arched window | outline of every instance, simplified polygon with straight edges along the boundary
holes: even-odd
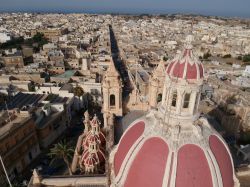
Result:
[[[186,93],[184,99],[183,108],[188,108],[189,106],[190,98],[191,94],[190,93]]]
[[[157,103],[161,102],[162,100],[162,94],[160,94],[162,93],[158,94],[157,99]]]
[[[175,90],[172,94],[172,106],[175,107],[176,107],[177,99],[177,91]]]
[[[110,95],[110,106],[115,106],[115,95],[111,94],[113,95]]]

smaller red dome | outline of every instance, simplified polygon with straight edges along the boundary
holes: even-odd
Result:
[[[105,161],[105,157],[104,150],[101,148],[100,148],[95,151],[91,151],[88,149],[85,150],[82,155],[82,159],[81,161],[85,166],[89,166],[103,163]]]
[[[95,142],[94,141],[99,144],[103,147],[105,147],[106,141],[106,139],[104,133],[100,131],[98,134],[93,134],[93,132],[91,131],[89,131],[84,139],[83,144],[83,146],[85,149],[89,147],[89,143],[91,142]]]

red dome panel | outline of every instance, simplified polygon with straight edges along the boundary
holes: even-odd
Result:
[[[183,76],[185,65],[185,63],[181,63],[179,62],[173,65],[174,70],[173,68],[173,76],[180,78],[184,77]]]
[[[144,132],[145,124],[142,120],[134,125],[129,129],[127,131],[124,135],[120,141],[119,146],[114,158],[114,169],[115,175],[117,175],[119,171],[125,157],[132,146],[136,141],[143,133]]]
[[[169,74],[171,70],[173,65],[175,62],[172,62],[168,65],[167,70],[168,75]]]
[[[222,141],[215,135],[211,135],[209,138],[209,144],[212,151],[216,159],[219,166],[222,177],[223,185],[225,187],[232,187],[234,186],[233,175],[233,167],[231,161],[230,155],[229,155],[228,151]]]
[[[158,138],[154,137],[147,140],[146,141],[136,156],[128,173],[128,175],[126,179],[124,187],[162,187],[168,155],[169,155],[169,150],[168,146],[165,142],[165,141],[160,138]]]
[[[199,147],[195,145],[191,144],[186,144],[188,145],[185,145],[179,149],[177,158],[178,158],[177,164],[176,183],[176,187],[207,187],[211,187],[213,186],[211,173],[210,170],[208,163],[203,150]]]
[[[197,69],[196,64],[190,65],[192,64],[188,63],[187,66],[186,78],[189,79],[197,79]]]
[[[203,65],[202,64],[199,64],[200,78],[203,78],[204,77],[204,73],[203,70],[204,72]]]

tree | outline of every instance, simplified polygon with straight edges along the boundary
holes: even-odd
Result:
[[[250,54],[246,55],[244,55],[243,58],[243,62],[250,62]]]
[[[168,59],[168,56],[164,56],[163,59],[165,61],[169,60]]]
[[[72,175],[71,167],[70,162],[71,158],[72,160],[72,156],[74,152],[74,150],[65,142],[67,141],[62,141],[56,144],[54,144],[54,147],[50,149],[50,153],[48,154],[52,159],[50,164],[52,164],[55,160],[59,159],[63,159],[63,160],[67,166],[69,174]]]
[[[78,86],[74,88],[73,91],[74,95],[79,97],[79,99],[82,95],[83,97],[84,92],[83,88],[79,86]]]
[[[203,55],[203,59],[207,60],[210,56],[211,58],[211,54],[208,52]]]
[[[81,101],[81,97],[84,95],[84,91],[82,87],[78,86],[76,86],[73,90],[74,96],[76,96],[80,99],[78,100]],[[79,103],[79,109],[80,107],[80,101]]]
[[[231,58],[232,57],[231,54],[227,54],[222,57],[224,58]]]

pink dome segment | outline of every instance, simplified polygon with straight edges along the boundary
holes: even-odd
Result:
[[[86,167],[86,165],[89,166],[92,164],[96,164],[103,163],[105,161],[105,157],[104,150],[100,148],[100,149],[96,151],[98,152],[91,152],[87,149],[83,152],[82,157],[82,162]]]
[[[106,139],[104,134],[101,130],[98,134],[93,134],[92,131],[89,131],[84,139],[83,144],[83,146],[85,149],[89,147],[89,142],[93,142],[94,141],[98,143],[99,144],[101,144],[101,146],[105,147],[106,141]]]
[[[133,145],[137,140],[143,134],[145,127],[145,123],[142,121],[135,123],[131,128],[128,129],[121,139],[116,153],[114,157],[114,170],[116,177],[124,160],[128,152]]]
[[[205,155],[203,150],[199,147],[195,145],[191,144],[186,144],[179,149],[178,154],[177,168],[176,179],[176,187],[207,187],[213,187],[212,177],[208,163],[208,162]]]
[[[231,158],[229,153],[223,142],[215,135],[211,135],[209,138],[209,144],[212,151],[215,157],[217,162],[220,169],[221,174],[223,183],[223,187],[232,187],[234,186],[233,175],[233,168]]]
[[[173,67],[172,74],[176,77],[180,77],[178,78],[183,77],[184,70],[185,66],[185,63],[180,63],[178,60],[178,62],[174,64],[174,69]]]
[[[202,79],[204,76],[204,71],[202,63],[194,55],[192,49],[184,49],[184,51],[172,60],[167,68],[166,72],[167,74],[168,75],[173,78],[177,78],[189,80],[195,80]]]
[[[132,165],[129,170],[128,175],[126,179],[124,187],[162,187],[166,164],[169,153],[169,149],[168,146],[165,141],[160,138],[158,138],[154,137],[147,140],[145,142],[133,161]]]

